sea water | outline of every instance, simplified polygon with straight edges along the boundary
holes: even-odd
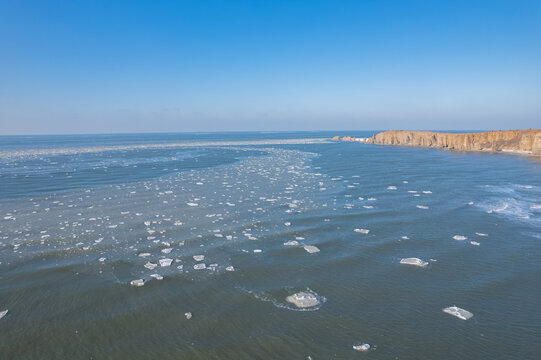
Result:
[[[0,348],[4,359],[152,359],[324,359],[335,358],[414,359],[536,359],[541,351],[541,285],[541,162],[534,158],[503,154],[458,153],[431,149],[383,146],[329,141],[337,133],[301,132],[293,133],[219,133],[0,137],[0,313]],[[309,304],[300,308],[286,299],[309,293]],[[472,315],[458,317],[442,310],[456,307]],[[406,266],[402,259],[421,258],[424,266]],[[364,138],[372,133],[347,133]]]

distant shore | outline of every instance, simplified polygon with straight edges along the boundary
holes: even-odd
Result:
[[[486,152],[499,152],[519,154],[537,156],[541,156],[541,129],[528,129],[524,130],[492,131],[473,133],[452,133],[425,131],[417,131],[395,130],[382,132],[368,138],[358,138],[347,136],[342,137],[338,136],[333,137],[332,140],[339,141],[337,140],[383,145],[426,147],[459,151]]]

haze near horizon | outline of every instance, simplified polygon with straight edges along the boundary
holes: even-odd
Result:
[[[37,134],[224,131],[353,130],[404,129],[461,130],[535,128],[541,123],[541,1],[342,1],[279,1],[275,2],[167,1],[156,3],[141,1],[107,1],[85,2],[57,1],[0,1],[0,135]]]

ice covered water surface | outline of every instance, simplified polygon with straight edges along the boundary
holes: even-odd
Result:
[[[53,267],[65,264],[75,265],[81,272],[94,274],[112,281],[140,286],[157,275],[153,272],[160,269],[160,277],[177,276],[197,270],[197,276],[209,276],[234,269],[239,264],[231,263],[230,254],[240,252],[245,242],[253,242],[250,252],[255,256],[265,253],[265,241],[268,234],[285,231],[284,223],[290,224],[295,215],[320,206],[310,194],[322,185],[332,188],[324,174],[317,173],[309,166],[314,154],[298,151],[273,148],[258,148],[264,155],[247,157],[232,164],[176,173],[148,180],[66,191],[3,203],[2,241],[0,248],[3,256],[0,268],[9,269],[38,258]],[[235,148],[236,151],[256,151],[252,148]],[[317,247],[307,247],[311,253]],[[214,266],[204,266],[203,260]]]

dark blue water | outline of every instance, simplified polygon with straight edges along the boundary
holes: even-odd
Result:
[[[0,347],[4,358],[23,359],[91,358],[138,359],[158,358],[217,359],[371,358],[376,359],[537,359],[540,351],[541,315],[539,311],[541,262],[541,162],[533,158],[502,154],[455,153],[430,149],[393,147],[325,141],[334,135],[371,136],[372,132],[218,133],[0,137],[0,310],[10,310],[0,321]],[[319,304],[302,309],[285,299],[298,292],[310,293]],[[474,314],[466,321],[441,311],[455,305]],[[401,259],[415,257],[427,263],[423,268],[399,263]],[[355,351],[354,345],[371,344],[368,352]],[[304,246],[316,246],[319,252],[309,253]],[[144,287],[129,285],[134,280],[142,280]]]

